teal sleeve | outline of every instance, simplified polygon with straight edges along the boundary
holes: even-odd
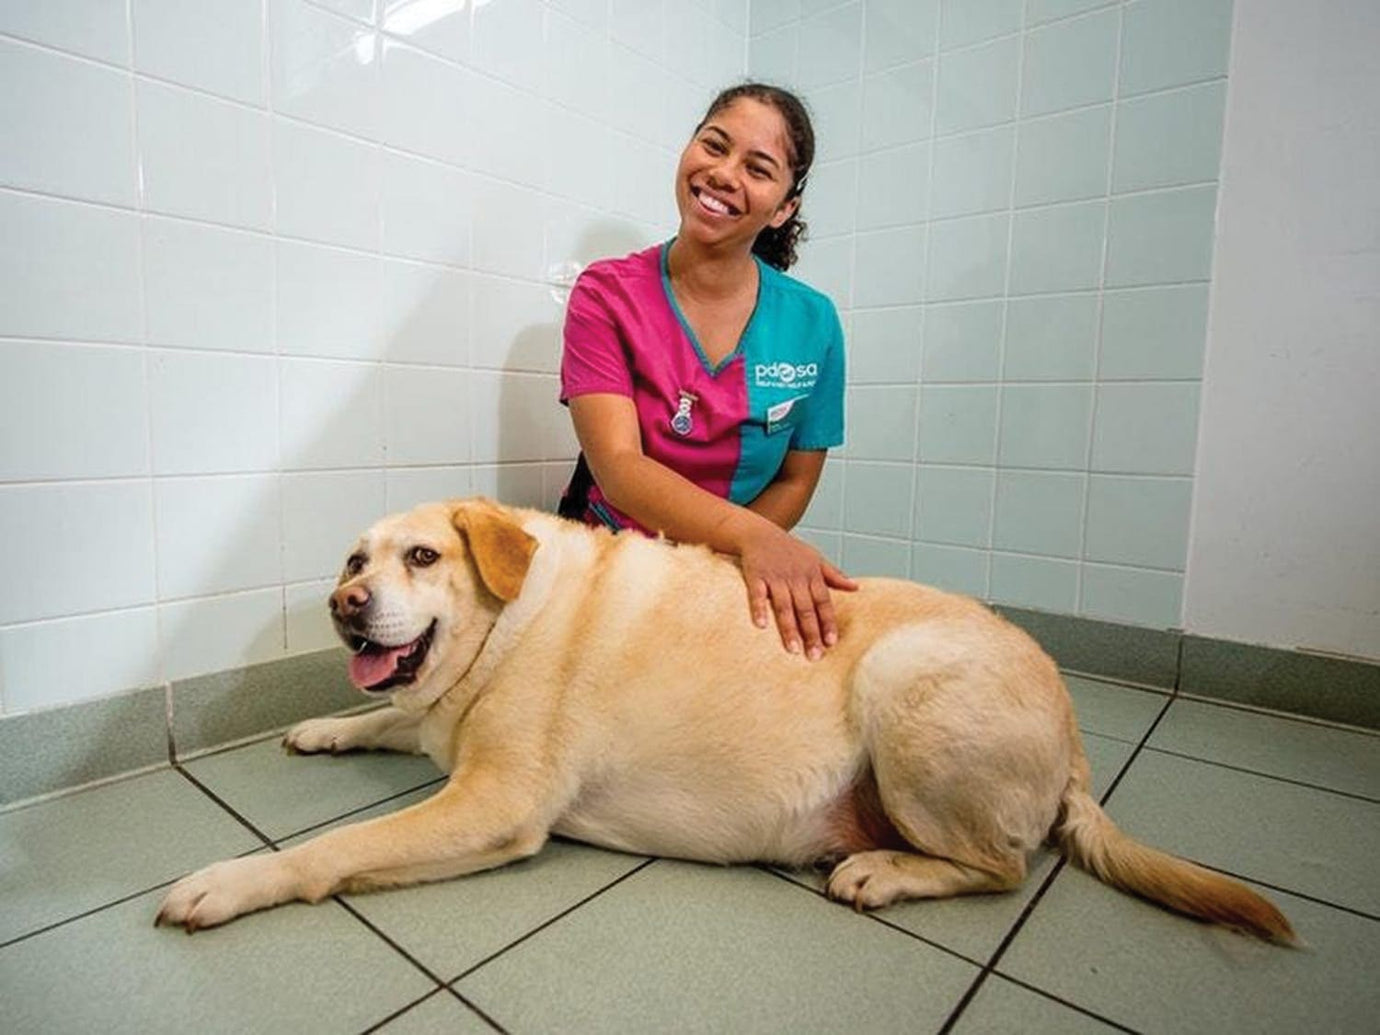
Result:
[[[822,320],[830,328],[825,337],[825,347],[820,363],[820,376],[806,406],[806,415],[793,432],[790,447],[796,450],[820,450],[842,445],[844,441],[844,407],[846,368],[843,332],[837,313],[831,304]]]

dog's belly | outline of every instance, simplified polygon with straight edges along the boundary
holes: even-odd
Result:
[[[777,797],[755,797],[741,787],[714,794],[701,787],[692,795],[675,786],[643,783],[636,788],[610,788],[584,795],[552,828],[559,835],[613,849],[635,853],[721,863],[760,861],[799,866],[876,848],[901,848],[906,844],[882,810],[870,772],[858,777],[821,781],[798,800],[784,801]]]

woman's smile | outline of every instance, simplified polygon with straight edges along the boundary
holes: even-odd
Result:
[[[691,193],[697,200],[702,208],[715,216],[731,218],[739,216],[741,212],[738,208],[717,194],[711,192],[709,188],[691,186]]]

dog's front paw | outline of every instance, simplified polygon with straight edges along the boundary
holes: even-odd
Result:
[[[274,856],[253,856],[246,858],[223,861],[204,868],[178,881],[169,891],[155,920],[155,925],[182,925],[188,933],[222,924],[240,915],[278,903],[292,896],[286,892],[278,859]]]
[[[329,718],[308,719],[290,728],[283,738],[283,745],[290,752],[303,754],[324,753],[337,753],[350,750],[352,746],[346,738],[348,723],[341,719]]]

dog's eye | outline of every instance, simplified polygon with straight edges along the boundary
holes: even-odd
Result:
[[[424,546],[418,546],[411,549],[407,556],[408,562],[417,567],[426,567],[431,565],[439,559],[439,552]]]
[[[347,577],[352,577],[358,574],[364,568],[366,561],[366,557],[361,553],[355,553],[348,558],[345,567],[345,573]]]

